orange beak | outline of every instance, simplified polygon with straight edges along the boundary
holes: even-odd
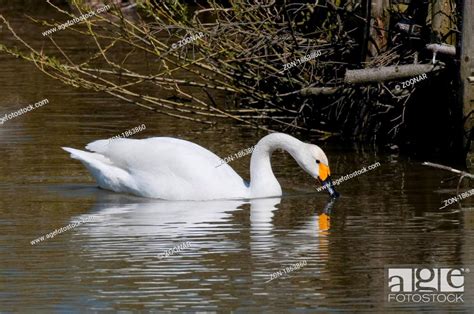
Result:
[[[319,163],[319,177],[321,181],[325,181],[330,175],[330,170],[328,166],[322,163]]]
[[[339,193],[335,190],[334,185],[331,179],[330,174],[330,170],[328,166],[322,163],[319,163],[319,179],[324,188],[327,189],[328,192],[332,198],[337,198],[339,197]]]

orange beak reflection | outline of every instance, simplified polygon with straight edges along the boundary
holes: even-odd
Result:
[[[322,163],[319,163],[319,177],[321,181],[325,181],[330,175],[330,170],[328,166]]]
[[[324,213],[323,212],[320,216],[319,214],[319,230],[320,232],[329,230],[330,228],[330,218],[328,214]]]

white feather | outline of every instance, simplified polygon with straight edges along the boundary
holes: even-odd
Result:
[[[304,143],[286,134],[274,133],[267,136],[260,140],[252,154],[251,171],[252,184],[248,184],[227,164],[221,164],[221,159],[209,150],[191,142],[174,138],[158,137],[139,140],[133,139],[101,140],[89,143],[86,147],[90,152],[69,148],[62,148],[70,153],[72,158],[78,159],[86,166],[101,188],[119,192],[129,193],[145,197],[175,200],[247,199],[261,197],[280,196],[282,192],[279,184],[272,172],[270,162],[270,157],[273,150],[279,148],[285,149],[296,159],[299,165],[314,177],[318,175],[315,159],[328,160],[323,152],[317,146]]]

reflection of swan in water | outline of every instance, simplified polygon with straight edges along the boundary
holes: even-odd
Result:
[[[254,233],[269,233],[273,228],[273,221],[274,213],[277,209],[276,206],[280,204],[282,198],[267,198],[265,199],[257,199],[251,200],[251,214],[250,212],[252,231]],[[310,219],[311,223],[318,222],[313,228],[308,228],[308,231],[311,232],[318,229],[321,232],[327,232],[330,228],[330,217],[331,211],[337,199],[330,198],[323,209],[316,215],[315,219]]]
[[[157,261],[157,256],[164,251],[187,241],[191,242],[191,249],[183,250],[183,254],[201,249],[226,250],[236,244],[225,240],[226,235],[235,225],[232,221],[233,213],[246,203],[242,201],[170,201],[147,199],[124,195],[107,193],[105,202],[99,199],[89,213],[81,216],[88,216],[92,215],[96,217],[95,222],[82,225],[81,232],[85,237],[97,238],[101,241],[94,241],[93,248],[108,251],[112,249],[126,253],[138,252],[142,257],[149,256],[153,261]],[[212,241],[217,239],[203,241],[199,237],[206,237],[211,234],[217,236],[222,241]],[[110,247],[110,242],[116,243],[115,247]]]
[[[163,267],[171,267],[167,272],[175,273],[178,267],[186,267],[186,272],[207,267],[209,260],[217,259],[217,254],[241,256],[250,250],[251,259],[255,262],[254,269],[256,280],[263,280],[271,270],[268,264],[268,258],[281,263],[289,263],[308,257],[308,264],[312,256],[328,256],[327,235],[324,231],[325,226],[329,226],[327,218],[335,201],[330,201],[322,212],[304,218],[305,223],[296,227],[283,226],[284,232],[280,232],[281,226],[275,225],[274,216],[280,203],[281,198],[256,199],[249,202],[239,201],[161,201],[111,193],[98,193],[98,199],[92,210],[82,216],[95,216],[94,221],[83,224],[75,232],[79,242],[84,242],[84,247],[90,255],[102,260],[109,258],[113,261],[124,258],[129,262],[138,263],[140,269],[151,269]],[[185,242],[190,242],[189,246],[174,256],[160,260],[158,255]],[[250,234],[245,225],[247,213],[250,215]],[[246,210],[250,204],[250,213]],[[280,255],[286,250],[284,256]]]
[[[275,198],[255,199],[251,201],[251,210],[250,212],[251,230],[252,233],[265,234],[269,234],[273,228],[273,224],[272,220],[274,216],[274,211],[278,210],[276,206],[280,204],[281,198]]]
[[[80,250],[76,263],[94,282],[93,288],[99,294],[109,296],[102,301],[107,302],[123,296],[124,289],[139,294],[144,298],[151,295],[155,305],[172,307],[174,303],[186,302],[213,303],[217,294],[230,295],[235,289],[234,284],[249,281],[264,285],[273,271],[306,259],[307,263],[296,276],[312,277],[320,275],[329,255],[326,237],[318,233],[319,228],[318,215],[314,212],[306,217],[298,216],[306,223],[296,225],[275,220],[275,216],[289,209],[280,207],[280,198],[253,200],[249,202],[232,201],[176,202],[141,199],[102,191],[93,209],[83,216],[93,215],[99,218],[75,228],[71,249],[71,255]],[[161,254],[188,241],[189,245],[171,256],[160,259]],[[250,233],[247,223],[250,215]]]
[[[329,230],[331,226],[330,219],[331,212],[335,202],[335,200],[331,198],[324,208],[319,214],[318,212],[318,222],[319,224],[318,229],[320,233],[327,235]]]
[[[312,276],[320,276],[320,267],[324,265],[329,256],[329,242],[328,238],[330,225],[330,214],[336,200],[331,199],[322,210],[318,210],[312,215],[304,219],[306,222],[301,225],[294,226],[282,225],[275,226],[276,207],[279,203],[279,199],[264,199],[252,202],[251,213],[251,238],[250,242],[252,261],[255,266],[253,277],[255,282],[267,283],[271,278],[270,274],[278,271],[282,268],[305,260],[308,264],[306,271]],[[281,210],[287,210],[285,207]]]
[[[237,233],[244,229],[242,225],[246,219],[242,219],[242,214],[236,214],[250,204],[250,246],[251,250],[265,249],[278,244],[281,240],[275,232],[274,217],[281,198],[254,199],[248,202],[233,200],[195,201],[169,201],[148,199],[100,191],[96,203],[89,213],[80,216],[95,216],[94,222],[83,224],[80,229],[83,235],[91,235],[95,238],[106,238],[114,241],[119,239],[125,242],[121,244],[133,243],[136,237],[146,236],[150,240],[140,243],[146,246],[140,249],[158,254],[163,250],[186,241],[197,242],[196,237],[217,234],[223,240],[229,235]],[[289,232],[302,234],[306,237],[318,236],[318,232],[329,226],[328,214],[335,201],[331,200],[327,205],[321,216],[308,217],[307,223]],[[208,245],[221,246],[230,244],[225,241],[216,241]],[[234,241],[234,246],[244,238],[240,234]],[[243,211],[245,217],[247,211]]]
[[[282,246],[283,242],[288,241],[288,237],[297,237],[296,241],[301,237],[308,239],[316,239],[319,244],[327,239],[328,232],[330,228],[330,217],[331,211],[336,201],[335,199],[330,199],[322,210],[316,211],[315,214],[308,218],[302,226],[288,230],[286,236],[279,235],[275,235],[274,217],[281,198],[270,198],[268,199],[252,200],[250,218],[251,216],[251,233],[252,237],[251,246],[253,250],[257,250],[261,248],[265,251],[271,250],[272,246],[278,247]],[[294,249],[302,252],[309,250],[314,249],[314,243],[303,241],[312,248],[303,245],[299,246],[295,245]],[[264,239],[264,243],[259,243],[258,238]]]

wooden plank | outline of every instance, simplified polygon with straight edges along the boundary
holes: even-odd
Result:
[[[374,68],[355,70],[347,70],[345,74],[345,83],[363,83],[380,82],[414,77],[422,74],[442,69],[444,67],[440,64],[435,65],[431,64],[412,64],[410,65],[403,65],[393,66]]]
[[[368,48],[369,54],[366,59],[372,58],[376,56],[381,52],[385,51],[388,41],[388,30],[390,23],[390,15],[388,10],[390,6],[389,4],[389,0],[371,0],[371,11],[372,13],[370,19],[370,35],[369,35],[371,39],[368,44]]]
[[[435,0],[430,3],[432,10],[432,27],[434,38],[432,38],[432,42],[444,42],[450,44],[454,44],[455,36],[453,35],[446,37],[451,29],[455,28],[454,22],[455,17],[453,15],[454,10],[455,6],[454,0]]]
[[[332,87],[312,87],[308,88],[305,88],[300,91],[301,95],[306,96],[310,96],[327,95],[331,95],[336,93],[339,89],[340,88]]]
[[[434,53],[438,53],[450,55],[455,56],[456,54],[456,50],[454,46],[445,44],[428,44],[426,47],[426,48]]]
[[[463,111],[463,115],[466,120],[464,126],[465,133],[472,132],[474,116],[469,114],[474,110],[474,92],[472,84],[471,84],[474,73],[474,39],[473,41],[474,33],[474,7],[473,0],[463,0],[463,11],[462,30],[461,41],[460,64],[460,75],[461,89],[460,94]],[[465,146],[469,147],[471,139],[465,138]]]

